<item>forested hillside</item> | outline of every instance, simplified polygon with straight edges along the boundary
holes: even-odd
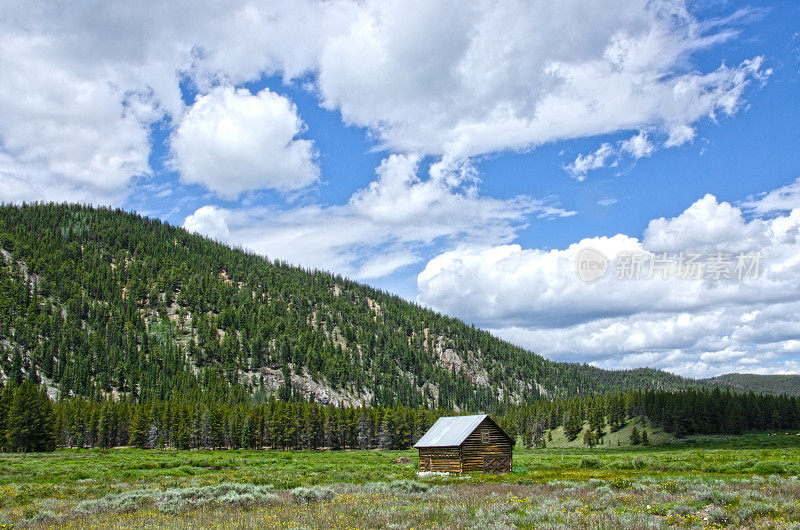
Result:
[[[584,443],[591,445],[602,441],[608,432],[618,431],[632,419],[645,419],[653,426],[680,437],[693,434],[740,434],[750,431],[781,430],[794,430],[800,427],[800,399],[793,396],[733,392],[717,388],[688,389],[674,392],[659,390],[616,392],[600,396],[576,397],[564,400],[540,400],[531,404],[509,405],[500,421],[508,432],[518,433],[528,446],[543,446],[542,433],[553,428],[563,427],[566,438],[573,441],[586,426]]]
[[[785,394],[790,395],[800,395],[800,375],[782,374],[771,375],[730,373],[718,376],[707,380],[710,384],[727,387],[740,392],[756,392],[769,393],[777,395]]]
[[[329,273],[301,269],[232,248],[154,220],[121,211],[74,205],[37,204],[0,207],[0,379],[19,383],[27,379],[47,385],[51,394],[169,400],[174,394],[223,401],[244,396],[263,401],[274,393],[278,399],[354,405],[399,405],[490,411],[509,403],[529,401],[539,397],[558,398],[634,388],[679,389],[699,383],[654,370],[612,372],[575,364],[555,363],[459,321],[422,308],[394,296]]]

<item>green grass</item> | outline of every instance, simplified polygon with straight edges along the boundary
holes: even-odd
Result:
[[[692,447],[703,446],[733,448],[738,447],[744,448],[763,447],[800,447],[800,437],[782,435],[774,437],[764,433],[750,433],[739,435],[697,435],[680,438],[659,428],[655,428],[647,421],[637,418],[626,423],[620,430],[614,431],[606,427],[602,439],[603,443],[596,448],[634,449],[630,442],[631,432],[635,426],[640,433],[647,432],[650,446],[667,446]],[[563,426],[551,431],[551,440],[545,440],[548,448],[573,448],[578,449],[586,447],[583,441],[583,436],[589,425],[585,424],[575,439],[569,440],[565,436]]]
[[[685,443],[685,439],[678,439],[673,434],[664,432],[663,430],[651,427],[647,423],[640,419],[636,419],[626,423],[626,425],[617,431],[613,431],[608,427],[606,427],[602,438],[603,444],[599,447],[630,447],[630,435],[634,425],[641,432],[646,431],[651,445],[655,445],[678,444]],[[552,431],[552,439],[546,442],[548,447],[555,448],[580,448],[585,447],[583,440],[583,436],[588,427],[586,424],[575,439],[569,441],[565,436],[563,426]]]
[[[213,526],[218,520],[229,526],[256,527],[286,520],[300,527],[380,527],[398,521],[407,526],[486,526],[486,517],[521,526],[588,526],[656,527],[709,525],[786,527],[800,520],[800,439],[749,434],[741,437],[708,437],[671,441],[670,445],[630,448],[607,443],[596,448],[558,447],[557,437],[546,450],[515,450],[512,474],[417,477],[416,451],[149,451],[130,449],[102,450],[63,450],[47,454],[0,454],[0,523],[18,526]],[[413,464],[392,464],[399,455],[412,458]],[[706,519],[691,519],[700,511]]]

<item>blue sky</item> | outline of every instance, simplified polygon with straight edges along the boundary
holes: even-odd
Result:
[[[276,258],[340,273],[466,320],[549,357],[613,368],[653,366],[688,375],[714,375],[728,371],[800,372],[800,294],[792,272],[800,272],[800,156],[800,6],[795,2],[572,1],[560,3],[426,2],[168,3],[161,9],[112,2],[90,10],[11,2],[0,9],[6,26],[0,41],[0,63],[9,74],[0,81],[0,200],[64,200],[121,206]],[[609,278],[585,286],[572,271],[577,251],[587,245],[607,253],[613,267],[616,252],[759,252],[765,256],[763,275],[754,283],[619,281]]]

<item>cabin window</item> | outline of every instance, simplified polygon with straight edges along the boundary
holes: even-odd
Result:
[[[488,429],[482,429],[481,434],[481,442],[484,444],[489,444],[490,442],[490,434]]]

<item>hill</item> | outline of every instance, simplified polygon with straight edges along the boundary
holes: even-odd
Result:
[[[778,395],[784,394],[797,396],[800,395],[800,375],[769,375],[729,373],[704,380],[713,385],[727,387],[740,392],[745,392],[768,393]]]
[[[117,210],[75,205],[38,204],[0,206],[0,379],[32,379],[44,382],[52,392],[90,396],[129,394],[134,397],[164,399],[176,390],[217,395],[221,401],[235,393],[319,401],[323,403],[426,406],[492,411],[502,403],[526,401],[539,397],[556,398],[634,388],[676,389],[705,384],[656,370],[607,371],[584,365],[553,362],[460,321],[417,306],[398,297],[330,273],[299,268],[230,247],[156,220]]]

